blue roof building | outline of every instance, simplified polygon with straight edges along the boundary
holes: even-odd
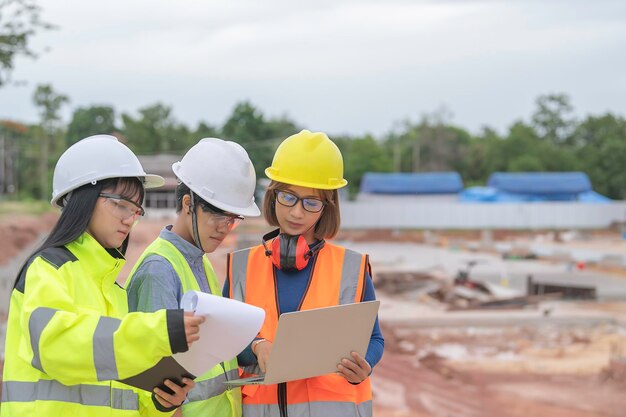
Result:
[[[594,203],[605,203],[611,200],[593,191],[591,181],[585,173],[581,172],[532,172],[512,173],[496,172],[489,177],[486,187],[471,187],[463,191],[460,195],[460,201],[465,202],[530,202],[553,201],[564,201]]]
[[[462,191],[464,186],[461,176],[456,172],[401,173],[382,173],[368,172],[363,175],[361,182],[358,200],[365,200],[394,197],[405,198],[410,197],[414,198],[435,200],[439,201],[446,200],[455,201],[458,197],[458,193]]]

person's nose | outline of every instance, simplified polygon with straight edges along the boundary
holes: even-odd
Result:
[[[140,216],[134,213],[130,215],[122,220],[122,223],[128,226],[133,226]]]
[[[292,207],[291,208],[291,215],[294,217],[301,218],[306,214],[304,209],[302,200],[300,200]]]

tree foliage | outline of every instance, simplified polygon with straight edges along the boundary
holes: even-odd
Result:
[[[223,138],[240,143],[247,151],[255,167],[257,178],[264,178],[264,169],[271,165],[274,152],[281,141],[300,130],[286,115],[276,119],[267,120],[262,112],[249,102],[245,101],[237,104],[223,126],[222,131]]]
[[[68,146],[86,137],[97,134],[112,134],[118,130],[116,126],[115,111],[112,106],[92,106],[88,107],[82,107],[78,108],[74,111],[66,133],[66,145]]]
[[[16,57],[21,56],[36,58],[38,54],[30,47],[30,42],[33,36],[39,31],[52,29],[54,26],[41,20],[41,7],[37,5],[35,1],[31,0],[0,0],[0,88],[10,81]]]
[[[69,102],[69,97],[63,94],[56,92],[51,85],[38,85],[33,95],[33,102],[39,109],[41,123],[35,130],[35,136],[38,140],[39,144],[39,185],[38,190],[39,198],[44,199],[48,198],[51,179],[51,166],[61,153],[63,148],[63,134],[60,114],[59,114],[61,107]]]
[[[155,103],[155,104],[139,109],[139,117],[135,118],[127,114],[123,114],[122,117],[124,127],[123,132],[129,147],[138,154],[172,153],[181,153],[191,146],[190,141],[190,133],[187,127],[177,122],[172,113],[172,108],[161,103]]]
[[[626,171],[622,168],[626,157],[626,122],[623,117],[611,114],[589,116],[580,123],[573,117],[574,111],[568,95],[552,94],[537,98],[536,108],[528,121],[517,120],[502,134],[487,127],[475,135],[451,123],[449,112],[443,109],[424,115],[417,121],[403,120],[388,134],[378,138],[368,134],[359,136],[335,136],[327,132],[341,149],[344,161],[344,174],[349,183],[350,195],[356,195],[364,172],[394,172],[458,171],[467,185],[483,185],[492,172],[583,171],[590,176],[595,190],[612,198],[626,199]],[[0,133],[14,144],[15,162],[12,169],[19,165],[18,183],[22,194],[46,199],[54,161],[68,145],[93,134],[114,133],[138,154],[171,153],[181,155],[203,137],[216,137],[238,142],[247,150],[255,166],[257,178],[265,178],[264,171],[271,163],[276,148],[283,139],[302,129],[286,115],[268,117],[249,101],[238,102],[220,127],[201,121],[192,129],[177,121],[170,106],[159,103],[140,108],[135,116],[124,112],[119,119],[112,106],[97,105],[75,109],[66,131],[60,120],[59,110],[68,102],[68,98],[47,85],[37,87],[33,100],[40,111],[41,123],[15,132],[5,127],[13,125],[5,121]]]
[[[393,164],[390,156],[385,151],[384,146],[378,142],[369,134],[361,138],[338,137],[332,138],[341,150],[344,162],[344,176],[347,180],[350,194],[354,195],[358,192],[363,174],[367,172],[391,172],[393,169]]]

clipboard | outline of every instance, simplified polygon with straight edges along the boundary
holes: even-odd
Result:
[[[181,307],[186,311],[193,311],[199,315],[203,315],[207,318],[200,326],[200,340],[194,343],[188,351],[162,358],[158,363],[151,368],[136,375],[119,381],[126,384],[151,392],[156,386],[171,394],[171,389],[164,385],[164,380],[169,379],[180,386],[184,385],[181,380],[185,377],[194,379],[218,364],[234,357],[245,348],[258,332],[264,320],[265,312],[260,308],[234,300],[192,290],[185,293],[181,301]],[[233,334],[232,329],[238,329]]]
[[[170,394],[174,394],[172,390],[164,384],[164,380],[168,379],[180,386],[184,385],[181,379],[185,378],[196,379],[196,376],[189,372],[172,357],[170,356],[163,358],[153,367],[137,375],[118,381],[125,384],[151,392],[157,387]]]

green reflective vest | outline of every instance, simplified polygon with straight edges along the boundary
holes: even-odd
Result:
[[[22,274],[11,294],[7,329],[0,412],[0,417],[35,416],[41,417],[54,416],[126,417],[144,415],[167,416],[155,409],[149,392],[139,390],[115,381],[135,375],[155,365],[161,358],[172,355],[165,310],[154,313],[128,313],[126,292],[115,281],[125,261],[122,255],[112,256],[90,234],[85,233],[65,247],[46,249],[35,256]]]
[[[241,388],[228,389],[224,381],[239,378],[237,359],[233,359],[216,366],[196,379],[196,387],[189,392],[187,400],[182,407],[183,415],[187,417],[212,416],[223,416],[238,417],[242,416],[241,393]],[[197,280],[185,258],[173,244],[160,237],[148,246],[137,262],[130,274],[125,286],[128,287],[136,270],[147,256],[158,255],[164,258],[172,265],[182,284],[183,293],[190,290],[201,291]],[[221,293],[215,273],[207,257],[203,256],[204,269],[212,295],[220,295]]]

